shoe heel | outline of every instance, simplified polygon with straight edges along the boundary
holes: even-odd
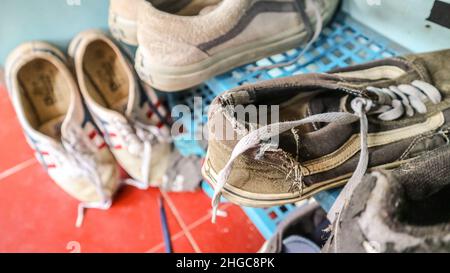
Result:
[[[110,31],[113,37],[118,40],[129,45],[134,46],[138,46],[137,31],[137,22],[123,18],[114,13],[110,13],[109,18],[109,23]]]

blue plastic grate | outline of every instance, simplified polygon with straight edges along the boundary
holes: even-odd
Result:
[[[293,205],[282,205],[284,206],[275,207],[264,209],[257,208],[243,207],[244,211],[266,240],[270,239],[276,229],[278,224],[282,221],[289,212],[293,211],[296,207]]]
[[[393,57],[401,52],[406,51],[351,19],[343,13],[337,16],[335,21],[323,31],[317,42],[313,45],[312,49],[307,52],[300,58],[296,64],[287,67],[277,68],[267,71],[259,71],[251,72],[250,69],[256,66],[264,66],[276,64],[292,60],[300,53],[301,49],[295,49],[263,59],[255,63],[244,66],[209,80],[207,84],[215,95],[243,84],[264,80],[306,73],[325,72],[339,67],[343,67],[366,62],[377,59]]]
[[[264,66],[289,61],[297,57],[301,49],[293,49],[284,53],[275,55],[241,67],[207,81],[204,85],[186,92],[169,96],[169,104],[173,106],[180,104],[188,105],[194,111],[194,96],[202,97],[207,104],[204,113],[181,118],[189,132],[198,132],[206,122],[207,105],[218,95],[230,89],[247,83],[305,73],[320,72],[325,72],[339,67],[343,67],[366,62],[378,59],[391,57],[407,51],[352,19],[341,11],[336,18],[323,32],[312,48],[293,65],[286,67],[273,69],[268,71],[251,71],[250,68],[257,66]],[[291,205],[266,209],[242,208],[258,228],[265,238],[269,238],[275,230],[277,224],[290,211],[296,207]],[[205,143],[193,140],[192,135],[185,135],[178,138],[175,142],[181,153],[186,155],[193,154],[204,156],[206,147]],[[321,204],[324,209],[329,210],[339,193],[339,189],[319,193],[314,198]],[[205,192],[212,191],[206,186]]]
[[[196,155],[202,157],[206,156],[206,144],[201,137],[197,137],[202,131],[207,121],[207,110],[209,105],[218,94],[213,92],[207,85],[204,84],[197,87],[180,93],[168,94],[167,98],[169,106],[172,110],[172,115],[175,106],[181,105],[189,107],[191,115],[189,116],[174,116],[173,118],[182,122],[186,133],[182,134],[175,138],[175,145],[183,156]],[[195,105],[195,98],[201,98],[201,101],[206,105]]]

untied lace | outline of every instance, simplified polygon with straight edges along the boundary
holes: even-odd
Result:
[[[169,137],[163,135],[162,131],[158,128],[156,126],[144,124],[134,119],[134,123],[124,123],[120,121],[116,121],[116,125],[127,143],[128,150],[131,154],[138,155],[142,155],[141,173],[142,181],[139,181],[135,179],[125,179],[125,183],[136,187],[145,190],[149,188],[150,181],[150,169],[152,157],[152,143],[156,140],[159,142],[165,142],[170,141]]]
[[[111,205],[111,199],[108,198],[103,187],[100,174],[96,168],[95,160],[93,159],[93,155],[88,152],[89,149],[86,142],[78,137],[76,133],[69,130],[68,136],[61,141],[66,152],[65,155],[70,164],[76,167],[71,169],[76,169],[82,177],[86,177],[90,183],[94,185],[98,195],[100,196],[101,200],[97,202],[83,202],[78,205],[78,214],[76,222],[76,227],[81,227],[83,222],[85,209],[91,208],[107,210]]]
[[[239,141],[233,150],[229,160],[223,169],[219,172],[212,203],[213,212],[212,221],[215,222],[222,191],[231,173],[234,162],[240,155],[252,148],[256,148],[262,143],[266,142],[271,138],[301,125],[312,123],[325,123],[348,124],[360,120],[360,141],[361,151],[359,161],[355,171],[340,195],[339,199],[344,200],[335,203],[329,214],[330,222],[334,221],[345,204],[348,200],[350,194],[367,171],[369,158],[368,145],[368,120],[367,115],[373,115],[378,114],[377,118],[381,120],[388,121],[396,120],[404,115],[410,116],[414,115],[414,111],[424,114],[427,110],[425,104],[428,100],[435,104],[439,103],[443,99],[437,88],[430,84],[420,80],[416,80],[410,84],[406,84],[384,88],[368,87],[367,91],[377,94],[378,99],[377,103],[367,98],[357,97],[351,101],[351,107],[354,113],[342,112],[336,112],[324,113],[310,116],[300,120],[283,122],[271,124],[250,132]]]

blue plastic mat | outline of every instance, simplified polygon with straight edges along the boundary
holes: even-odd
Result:
[[[192,111],[200,106],[194,107],[194,97],[202,97],[206,104],[203,113],[200,109],[196,109],[196,113],[189,117],[181,117],[186,130],[192,133],[180,137],[174,142],[182,154],[188,155],[195,154],[204,157],[206,150],[205,142],[193,140],[194,132],[199,133],[207,121],[207,105],[218,95],[234,87],[247,83],[305,73],[320,72],[325,72],[338,67],[343,67],[378,59],[391,57],[406,52],[406,50],[397,45],[355,21],[345,14],[341,12],[329,26],[325,29],[316,43],[295,65],[264,71],[251,72],[249,68],[257,66],[264,66],[292,60],[298,55],[301,49],[294,49],[287,52],[266,58],[254,63],[236,69],[230,72],[216,77],[208,81],[203,85],[190,91],[169,96],[169,105],[174,106],[180,104],[188,105]],[[262,233],[264,237],[269,238],[275,230],[277,224],[295,206],[290,205],[266,209],[242,208]],[[339,189],[318,193],[315,198],[325,210],[329,210],[339,193]]]

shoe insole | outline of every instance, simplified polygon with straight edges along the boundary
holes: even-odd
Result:
[[[57,139],[61,139],[61,127],[65,117],[66,116],[62,115],[57,117],[42,124],[37,130],[46,135],[51,136]]]
[[[18,74],[18,79],[21,86],[24,103],[24,110],[27,117],[31,120],[36,129],[49,136],[55,138],[60,136],[60,129],[46,130],[41,131],[42,128],[46,128],[46,124],[55,120],[62,122],[68,110],[70,102],[70,90],[65,77],[56,67],[55,65],[48,61],[43,59],[36,59],[22,67]]]
[[[309,114],[308,102],[310,101],[314,94],[302,93],[286,101],[282,102],[278,104],[274,103],[274,104],[279,106],[279,113],[272,113],[272,107],[270,107],[271,102],[262,104],[264,105],[268,105],[266,119],[257,121],[261,126],[277,122],[283,122],[302,119],[307,117]],[[312,131],[312,127],[308,124],[300,127],[303,133]],[[273,117],[277,119],[272,121],[272,115],[274,115]],[[258,114],[262,114],[262,112],[258,111]],[[249,118],[247,115],[245,118]]]
[[[101,40],[93,43],[87,47],[83,62],[84,64],[84,72],[87,77],[88,84],[87,86],[92,98],[105,107],[118,111],[122,113],[124,110],[128,101],[129,91],[129,82],[127,74],[119,57],[109,45]]]

